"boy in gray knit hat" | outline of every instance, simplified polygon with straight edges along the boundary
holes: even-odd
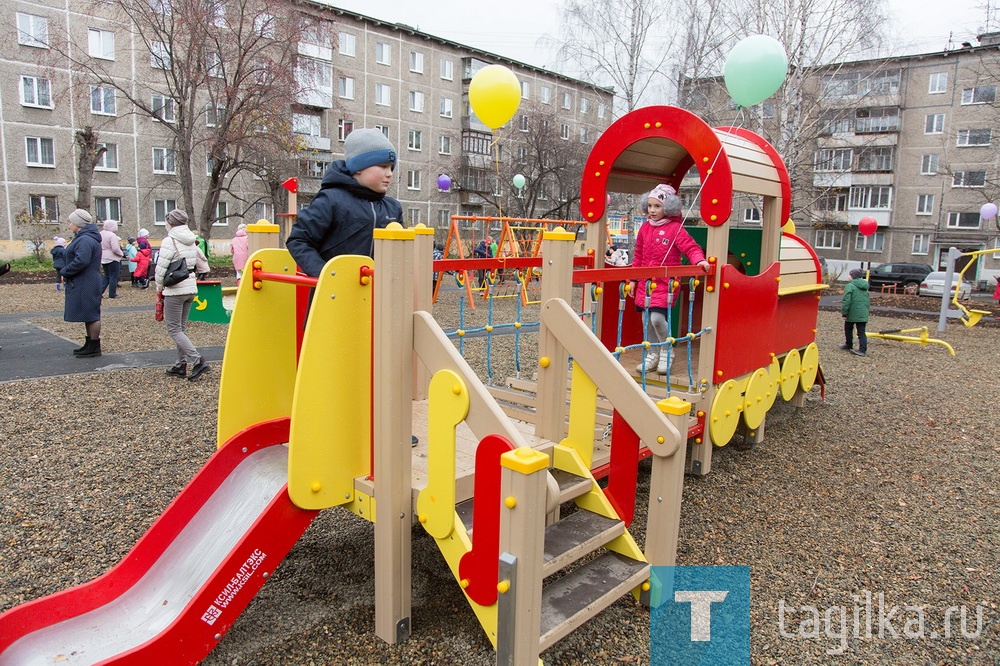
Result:
[[[309,276],[318,277],[325,263],[335,256],[350,254],[373,256],[373,229],[386,227],[390,222],[402,222],[402,208],[398,201],[387,194],[397,162],[397,153],[389,141],[378,129],[360,129],[352,132],[344,142],[344,159],[336,161],[330,166],[323,178],[320,190],[309,205],[298,212],[297,220],[287,238],[286,247],[301,269]]]

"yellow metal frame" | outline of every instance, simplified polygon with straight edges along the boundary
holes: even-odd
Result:
[[[961,320],[966,327],[970,327],[974,326],[981,320],[982,316],[991,314],[990,311],[975,309],[969,309],[959,302],[958,298],[962,281],[965,273],[975,262],[969,261],[958,274],[958,278],[955,287],[955,293],[952,297],[952,304],[956,306],[963,314]],[[977,257],[980,255],[1000,252],[1000,248],[996,249],[975,251],[961,254],[965,256]],[[941,341],[931,340],[935,343]]]
[[[946,347],[951,355],[955,357],[955,352],[952,346],[948,343],[942,340],[930,338],[927,326],[918,328],[893,330],[866,334],[870,338],[877,338],[904,342],[908,343],[919,344],[923,346],[930,344],[938,344]],[[919,332],[919,336],[915,337],[902,335],[905,333],[912,333]]]

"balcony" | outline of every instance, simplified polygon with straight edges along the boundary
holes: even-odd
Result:
[[[325,151],[329,152],[331,149],[331,139],[328,137],[305,135],[299,135],[307,147],[313,150]]]

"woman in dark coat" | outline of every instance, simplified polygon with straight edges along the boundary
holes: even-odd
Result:
[[[65,261],[61,274],[65,279],[65,299],[64,320],[68,322],[84,322],[86,326],[86,343],[73,352],[78,358],[101,357],[100,333],[101,329],[100,313],[102,292],[101,273],[101,235],[88,212],[77,208],[69,216],[69,227],[76,235],[66,248]]]

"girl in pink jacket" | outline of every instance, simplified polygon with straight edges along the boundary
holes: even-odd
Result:
[[[711,269],[701,248],[683,227],[681,212],[681,203],[673,187],[661,183],[649,193],[647,201],[647,218],[638,231],[636,238],[633,267],[677,266],[682,264],[682,254],[690,263],[699,265],[706,273]],[[647,305],[646,300],[647,280],[639,280],[638,289],[633,291],[637,308],[648,310],[648,322],[645,338],[652,343],[663,343],[669,335],[666,318],[668,309],[673,305],[675,293],[669,286],[669,280],[658,280]],[[651,372],[655,367],[659,374],[667,374],[667,354],[659,347],[652,347],[647,351],[644,363],[637,365],[637,372]]]
[[[240,224],[231,243],[232,259],[238,282],[241,278],[249,255],[248,238],[245,224]]]

